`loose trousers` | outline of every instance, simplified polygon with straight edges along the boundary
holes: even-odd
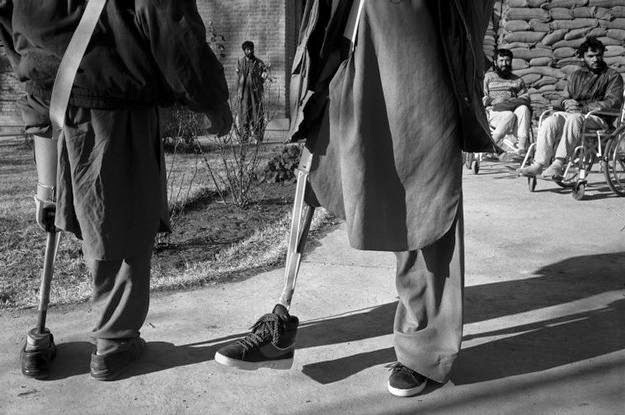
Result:
[[[493,140],[498,143],[508,134],[513,134],[517,137],[519,149],[527,149],[530,129],[531,117],[531,111],[527,106],[521,105],[513,111],[488,111],[488,120],[491,127]]]
[[[462,204],[460,204],[456,218],[450,230],[440,239],[429,246],[414,251],[396,252],[397,265],[396,284],[399,300],[394,323],[394,344],[398,362],[439,383],[447,381],[454,361],[460,349],[463,323],[464,244]]]
[[[584,114],[563,112],[559,111],[554,113],[544,121],[538,131],[535,156],[534,161],[544,166],[549,164],[554,155],[554,148],[557,146],[555,150],[555,157],[565,159],[572,154],[576,146],[579,145],[582,135],[582,129],[584,122]],[[591,114],[586,120],[586,128],[593,130],[604,129],[608,127],[607,123],[601,118]]]
[[[139,336],[139,331],[145,320],[149,306],[150,266],[153,245],[145,246],[142,252],[131,258],[126,258],[122,260],[85,260],[92,275],[94,307],[100,317],[91,335],[96,341],[98,353],[103,354],[113,352],[118,348],[123,340]]]

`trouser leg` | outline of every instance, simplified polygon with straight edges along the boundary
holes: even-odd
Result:
[[[566,113],[562,112],[556,112],[546,119],[541,125],[538,132],[536,146],[536,151],[534,157],[534,161],[544,166],[549,164],[554,154],[554,148],[555,144],[560,137],[562,133],[565,122]]]
[[[396,283],[399,299],[394,322],[394,345],[398,361],[428,378],[441,383],[447,381],[453,363],[460,349],[462,334],[462,310],[464,275],[464,259],[462,206],[459,206],[455,222],[446,235],[432,245],[415,251],[397,252],[397,268]]]
[[[582,129],[584,126],[584,115],[575,113],[576,114],[567,114],[565,123],[564,123],[562,135],[556,151],[556,158],[566,159],[568,156],[572,156],[575,148],[580,144],[582,135]],[[594,130],[607,128],[605,121],[597,116],[591,115],[586,120],[585,128],[588,130]]]
[[[511,111],[490,111],[489,116],[489,122],[492,128],[494,128],[492,135],[493,140],[498,143],[510,132],[516,122],[516,118],[515,114]]]
[[[531,125],[531,111],[527,106],[523,105],[518,107],[513,111],[516,117],[516,134],[518,141],[518,148],[522,150],[527,149],[529,136]]]
[[[95,308],[99,314],[99,318],[91,336],[96,339],[98,353],[103,354],[115,351],[121,340],[139,336],[139,330],[143,324],[147,315],[149,304],[150,263],[152,250],[151,244],[141,254],[121,260],[87,260],[88,267],[92,274],[93,279]]]

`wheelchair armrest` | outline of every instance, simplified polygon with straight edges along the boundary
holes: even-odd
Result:
[[[594,110],[585,114],[585,118],[587,118],[592,115],[600,115],[617,117],[621,115],[621,111],[611,110],[613,111],[607,110]]]

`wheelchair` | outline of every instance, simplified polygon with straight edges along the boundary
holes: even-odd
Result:
[[[562,188],[571,188],[573,199],[582,200],[585,194],[588,175],[595,164],[599,163],[601,170],[610,189],[619,196],[625,196],[625,105],[621,111],[591,111],[585,114],[582,130],[581,144],[574,149],[572,156],[568,159],[565,170],[562,176],[553,181]],[[605,130],[590,130],[586,128],[585,122],[592,115],[604,115],[617,118],[613,127]],[[530,165],[536,149],[536,142],[532,142],[520,168]],[[527,177],[529,191],[534,192],[537,185],[537,177]],[[539,119],[539,129],[544,120],[556,110],[550,109],[543,112]]]

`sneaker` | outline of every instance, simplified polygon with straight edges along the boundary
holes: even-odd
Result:
[[[56,347],[51,333],[46,328],[44,333],[38,333],[37,329],[32,329],[29,333],[20,353],[21,370],[24,376],[36,379],[47,379],[49,376],[49,372],[51,361],[56,357]]]
[[[298,318],[290,315],[284,306],[277,304],[272,313],[264,315],[252,326],[251,331],[247,336],[218,350],[215,356],[215,361],[223,365],[234,367],[245,370],[255,370],[262,367],[277,369],[288,369],[292,368],[297,329],[299,322]]]
[[[388,391],[395,396],[404,397],[408,397],[416,395],[420,393],[425,389],[427,382],[427,378],[424,376],[398,362],[397,362],[390,367],[392,371],[389,377],[387,385]]]
[[[117,379],[127,368],[129,364],[138,359],[143,353],[146,343],[141,337],[137,337],[120,342],[120,349],[113,352],[100,355],[95,352],[91,354],[90,371],[91,377],[97,380],[104,381],[109,381]]]
[[[556,160],[542,173],[542,177],[546,179],[550,179],[555,180],[561,179],[563,176],[563,165],[561,161],[557,160]]]
[[[534,177],[538,175],[542,172],[543,168],[542,164],[536,163],[532,163],[531,165],[526,167],[520,168],[518,170],[519,175],[530,177]]]

